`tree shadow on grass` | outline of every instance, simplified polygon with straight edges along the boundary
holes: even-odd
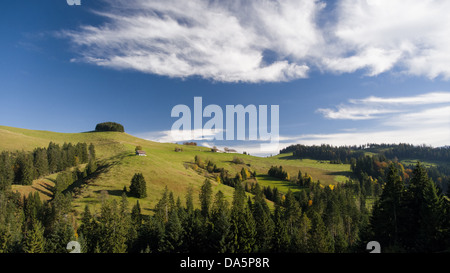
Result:
[[[53,195],[54,187],[46,183],[42,183],[41,185],[45,190],[42,189],[35,186],[32,186],[33,189],[49,197],[49,198],[53,198]],[[46,190],[48,191],[45,191]]]
[[[350,177],[352,176],[352,172],[350,171],[337,171],[331,172],[332,171],[326,173],[327,175],[338,176],[338,175],[343,176]]]
[[[117,196],[121,197],[124,192],[123,190],[97,190],[93,192],[99,194],[103,191],[105,191],[109,194],[107,195],[113,196]],[[128,195],[127,196],[128,198]]]
[[[283,160],[302,160],[302,159],[295,157],[292,155],[287,155],[283,156],[279,156],[278,159]]]

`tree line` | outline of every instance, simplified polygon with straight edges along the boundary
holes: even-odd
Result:
[[[360,182],[361,189],[369,196],[379,196],[381,193],[381,188],[386,182],[386,174],[388,173],[390,166],[394,166],[397,170],[402,180],[407,185],[409,185],[412,174],[415,167],[414,165],[404,165],[397,161],[388,160],[385,156],[372,155],[374,156],[364,156],[351,160],[351,170],[355,178],[357,178]],[[425,169],[427,174],[437,186],[439,191],[445,193],[449,193],[450,175],[445,174],[450,171],[449,166],[430,166]]]
[[[424,161],[428,160],[433,161],[439,161],[450,162],[450,146],[440,147],[436,147],[436,148],[424,145],[417,146],[415,145],[402,143],[404,144],[374,144],[347,146],[339,146],[325,145],[325,144],[318,146],[317,145],[309,146],[298,144],[289,146],[281,150],[280,153],[293,153],[293,156],[301,159],[306,158],[320,160],[329,160],[338,163],[350,163],[351,158],[358,158],[362,156],[367,152],[377,153],[380,156],[384,156],[388,159],[392,160],[397,159],[414,159]]]
[[[358,233],[368,220],[368,211],[361,207],[359,202],[355,202],[352,188],[345,185],[339,186],[332,190],[328,187],[322,188],[316,182],[298,198],[289,190],[279,205],[275,203],[275,208],[272,212],[260,187],[256,182],[252,198],[246,195],[244,188],[239,182],[234,189],[233,199],[229,202],[221,191],[213,194],[211,181],[206,178],[199,192],[200,207],[195,208],[192,187],[188,190],[184,204],[166,188],[162,196],[156,205],[151,216],[143,216],[138,200],[129,212],[126,194],[120,202],[113,200],[105,200],[98,215],[94,215],[86,205],[78,232],[82,238],[82,249],[87,252],[140,252],[163,253],[240,253],[315,252],[352,252],[358,241]]]
[[[75,144],[69,143],[65,143],[61,146],[58,144],[50,142],[47,148],[37,148],[30,152],[21,151],[11,152],[4,151],[0,153],[0,191],[8,189],[12,184],[27,185],[31,185],[33,180],[54,173],[62,171],[70,167],[76,166],[80,164],[91,162],[95,162],[95,148],[92,142],[89,146],[85,143],[79,143]]]
[[[434,148],[425,145],[417,146],[406,144],[370,144],[355,146],[341,146],[337,147],[331,145],[309,146],[298,144],[283,148],[279,153],[293,153],[293,156],[300,159],[306,159],[325,160],[331,163],[339,163],[351,164],[352,171],[355,176],[360,182],[360,187],[370,195],[378,196],[381,192],[381,188],[384,183],[385,173],[391,163],[396,165],[402,178],[407,183],[415,165],[403,165],[399,161],[403,159],[428,160],[432,162],[441,162],[426,167],[428,174],[438,186],[441,191],[446,192],[450,190],[450,167],[442,162],[450,162],[450,146]],[[367,156],[366,152],[376,153],[376,155]]]

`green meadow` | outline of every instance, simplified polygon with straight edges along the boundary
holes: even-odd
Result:
[[[277,187],[280,192],[285,193],[289,190],[296,191],[301,190],[297,185],[271,177],[266,174],[271,166],[282,166],[288,172],[291,177],[296,177],[299,171],[312,177],[314,181],[318,181],[325,186],[332,185],[346,181],[350,175],[350,164],[332,164],[315,160],[304,159],[302,160],[294,159],[291,154],[282,154],[270,157],[259,157],[248,155],[232,153],[213,153],[209,148],[168,143],[159,143],[138,138],[126,133],[109,132],[60,133],[44,131],[31,130],[0,126],[0,151],[14,151],[18,150],[31,151],[37,147],[47,147],[50,142],[61,144],[70,142],[74,144],[80,142],[93,143],[96,149],[96,153],[100,168],[95,178],[88,179],[86,184],[82,186],[79,194],[75,196],[72,203],[76,214],[80,214],[87,204],[94,210],[99,210],[102,198],[121,198],[124,187],[128,188],[132,177],[136,173],[142,173],[145,177],[148,197],[139,200],[143,213],[150,214],[156,203],[160,198],[166,187],[174,193],[174,197],[184,202],[186,194],[189,188],[193,189],[196,204],[198,201],[198,193],[205,178],[205,173],[192,168],[195,156],[214,162],[220,168],[224,168],[234,175],[244,167],[257,173],[256,180],[263,186]],[[13,185],[13,190],[25,194],[36,191],[40,194],[42,199],[47,200],[52,198],[51,188],[55,186],[53,182],[57,174],[35,180],[31,186]],[[235,189],[212,180],[214,192],[221,191],[231,200]],[[135,146],[141,146],[148,156],[135,156]],[[242,160],[244,164],[235,164],[232,160],[236,157]],[[133,204],[139,199],[128,197],[129,203]],[[182,152],[175,152],[176,147],[182,148]]]

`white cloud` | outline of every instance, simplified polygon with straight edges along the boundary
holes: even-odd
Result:
[[[364,125],[356,131],[350,131],[342,133],[328,134],[309,134],[298,136],[293,136],[290,140],[284,137],[285,143],[320,144],[325,143],[335,145],[356,145],[370,143],[408,143],[417,145],[424,144],[435,146],[442,146],[450,144],[450,92],[433,92],[414,96],[385,98],[372,96],[364,99],[355,99],[349,100],[349,104],[342,104],[337,106],[337,110],[329,109],[317,109],[327,119],[359,120],[370,119],[375,121],[365,128]]]
[[[437,147],[449,145],[450,141],[450,127],[439,127],[438,130],[431,130],[436,128],[421,129],[414,127],[399,129],[388,130],[388,129],[381,131],[367,130],[355,132],[328,134],[308,134],[292,137],[291,141],[280,144],[280,146],[285,147],[294,144],[315,145],[328,144],[336,146],[353,145],[361,145],[369,143],[383,143],[392,144],[405,143],[417,145],[427,144]]]
[[[148,73],[181,78],[196,76],[222,82],[277,82],[305,78],[312,69],[336,73],[352,73],[359,70],[365,70],[367,76],[375,76],[389,71],[434,79],[438,77],[450,79],[450,21],[447,14],[450,9],[450,0],[338,0],[334,9],[325,9],[325,3],[319,0],[279,0],[231,1],[197,0],[188,1],[178,0],[115,0],[105,2],[105,10],[94,12],[107,20],[99,26],[85,25],[76,30],[61,31],[62,36],[69,38],[80,54],[72,60],[118,69],[130,69]]]
[[[448,79],[450,75],[450,69],[448,65],[450,58],[450,36],[447,31],[450,27],[450,21],[447,13],[450,8],[450,1],[440,0],[366,0],[340,0],[337,5],[337,21],[328,32],[332,34],[329,39],[334,46],[335,55],[325,59],[324,64],[327,68],[339,72],[352,72],[359,69],[367,69],[370,76],[377,75],[397,67],[400,72],[408,74],[435,78],[439,76]]]
[[[336,106],[337,110],[326,108],[321,108],[316,111],[323,114],[327,119],[339,119],[360,120],[377,119],[391,116],[394,114],[414,112],[419,112],[414,115],[420,115],[420,108],[416,107],[422,106],[430,107],[436,104],[450,104],[450,92],[432,92],[429,93],[406,97],[401,97],[383,98],[372,96],[362,99],[353,99],[349,100],[349,104],[343,104]],[[445,111],[443,111],[441,116],[446,116]],[[433,112],[436,112],[436,109],[432,108]],[[397,115],[397,117],[404,117],[401,115]]]
[[[152,1],[136,0],[131,2],[127,1],[114,1],[109,11],[98,13],[109,21],[102,26],[84,26],[76,31],[64,31],[63,35],[70,38],[80,49],[81,57],[75,60],[118,69],[132,69],[148,73],[177,77],[200,76],[204,78],[227,82],[267,82],[285,81],[306,77],[309,67],[302,62],[292,62],[285,58],[281,58],[267,64],[264,59],[264,51],[273,50],[282,55],[305,55],[318,39],[314,24],[314,15],[318,9],[314,0],[277,2],[267,1],[258,1],[262,4],[239,1],[231,3],[224,1],[211,2],[202,0],[188,1]]]

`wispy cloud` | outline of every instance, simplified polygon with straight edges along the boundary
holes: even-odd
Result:
[[[292,137],[291,142],[295,141],[307,144],[317,144],[326,143],[336,145],[348,145],[370,143],[399,143],[424,144],[436,146],[450,145],[450,92],[432,92],[414,96],[396,97],[376,97],[372,96],[364,99],[351,99],[348,104],[340,104],[335,109],[317,109],[325,118],[335,120],[366,120],[370,119],[375,122],[365,129],[363,124],[357,131],[351,131],[343,133],[327,134],[313,134],[297,136]]]
[[[307,54],[308,50],[317,40],[314,22],[314,15],[319,9],[314,0],[302,1],[286,1],[282,3],[263,1],[256,3],[245,1],[205,1],[201,0],[187,1],[166,0],[154,1],[135,0],[133,1],[114,1],[109,10],[97,13],[109,22],[100,26],[83,26],[77,31],[63,31],[62,35],[68,37],[80,48],[81,56],[72,60],[120,69],[132,69],[148,73],[177,77],[200,76],[204,78],[227,82],[262,82],[285,81],[306,77],[309,67],[301,62],[293,62],[282,56],[269,63],[264,59],[264,51],[271,49],[285,56],[292,54]]]
[[[440,76],[446,79],[450,78],[450,42],[448,13],[450,1],[442,0],[365,0],[338,0],[334,10],[325,9],[325,2],[317,0],[256,1],[160,0],[149,1],[141,0],[114,0],[105,2],[105,10],[95,12],[106,20],[102,25],[84,25],[75,30],[64,30],[60,32],[61,36],[69,38],[80,54],[71,60],[78,62],[84,62],[117,69],[131,69],[147,73],[183,78],[193,76],[224,82],[270,82],[287,81],[308,77],[308,72],[314,69],[336,73],[351,73],[364,69],[370,77],[389,71],[411,75],[424,76],[432,79]]]
[[[330,29],[330,41],[334,46],[334,55],[326,58],[323,63],[327,68],[339,72],[351,72],[362,69],[366,69],[368,75],[373,76],[396,68],[398,72],[411,75],[425,76],[432,79],[441,76],[447,80],[450,76],[450,69],[448,65],[450,58],[450,37],[448,33],[450,22],[446,14],[450,7],[450,1],[431,0],[427,1],[417,0],[368,0],[364,1],[356,0],[342,0],[337,3],[337,19]]]
[[[450,92],[432,92],[429,93],[406,97],[400,97],[384,98],[372,96],[362,99],[350,99],[348,104],[341,104],[335,107],[337,109],[324,108],[320,108],[316,111],[323,114],[325,118],[332,119],[367,120],[372,119],[386,118],[394,114],[404,113],[406,115],[411,112],[420,112],[415,114],[423,117],[420,106],[427,107],[435,107],[436,104],[450,104]],[[441,116],[445,116],[445,112],[442,112]],[[396,118],[403,117],[405,115],[400,115]],[[428,111],[426,107],[424,111]],[[436,111],[436,108],[431,110]]]

